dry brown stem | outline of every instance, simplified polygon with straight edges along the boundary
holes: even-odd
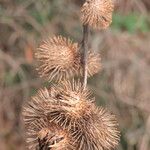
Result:
[[[87,84],[87,75],[88,75],[87,71],[88,65],[86,64],[88,64],[87,60],[88,56],[88,41],[89,33],[89,29],[88,25],[83,25],[83,39],[82,43],[83,53],[83,59],[82,57],[83,63],[83,84],[84,90],[86,88]]]

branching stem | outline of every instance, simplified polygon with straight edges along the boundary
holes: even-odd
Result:
[[[82,42],[83,54],[83,59],[82,57],[83,63],[83,88],[85,89],[87,85],[87,81],[88,71],[88,65],[87,67],[88,61],[87,63],[88,59],[88,43],[89,33],[89,29],[88,25],[83,25],[83,38]]]

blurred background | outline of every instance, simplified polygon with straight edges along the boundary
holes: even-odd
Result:
[[[93,77],[89,81],[89,85],[96,96],[97,104],[107,107],[116,114],[120,124],[121,134],[121,142],[117,149],[120,150],[150,150],[150,66],[150,0],[115,0],[115,11],[113,15],[113,22],[110,28],[104,31],[92,31],[90,39],[91,43],[91,48],[101,53],[103,68],[101,72]],[[81,41],[82,37],[82,28],[79,17],[80,7],[83,0],[0,0],[0,150],[25,150],[24,130],[23,129],[21,114],[22,104],[29,99],[31,95],[35,94],[37,90],[47,84],[44,80],[39,78],[36,71],[35,72],[36,63],[34,59],[34,51],[42,39],[55,34],[57,35],[61,34],[65,36],[68,36],[75,41]]]

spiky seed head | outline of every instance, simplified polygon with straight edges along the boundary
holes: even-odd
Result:
[[[112,0],[86,0],[86,1],[83,5],[81,9],[81,20],[84,25],[87,24],[92,27],[96,29],[104,29],[106,28],[111,24],[112,20],[112,14],[114,7]]]
[[[78,149],[87,150],[109,150],[115,148],[118,144],[120,136],[120,133],[118,127],[118,123],[116,117],[104,108],[98,107],[92,102],[94,102],[94,98],[92,98],[90,91],[87,89],[83,90],[81,82],[72,80],[72,82],[68,81],[64,81],[57,86],[56,85],[55,91],[59,94],[55,97],[58,99],[60,107],[62,108],[58,110],[60,111],[49,112],[48,115],[49,120],[51,120],[57,123],[62,127],[70,130],[71,134],[75,141],[77,150]]]
[[[54,88],[56,87],[50,87],[49,89],[45,88],[38,90],[37,94],[33,96],[32,97],[31,99],[27,101],[27,102],[23,107],[23,111],[22,113],[24,122],[26,126],[30,125],[33,122],[38,119],[44,118],[47,117],[47,112],[51,111],[54,112],[61,109],[59,108],[61,107],[57,97],[59,96],[58,91]]]
[[[80,81],[79,80],[77,81],[72,80],[71,82],[66,80],[62,82],[55,86],[55,90],[57,94],[56,98],[57,104],[57,106],[55,106],[56,110],[50,111],[52,110],[47,111],[47,115],[49,119],[50,120],[51,120],[58,123],[58,124],[64,128],[68,128],[68,129],[72,128],[72,125],[86,123],[85,121],[86,119],[91,117],[91,109],[93,109],[94,105],[94,98],[90,96],[91,94],[89,90],[88,89],[84,90]]]
[[[102,68],[101,62],[101,58],[99,53],[96,53],[92,51],[88,51],[88,61],[87,59],[88,67],[87,69],[88,73],[88,77],[92,76],[98,73]],[[83,66],[81,65],[78,74],[79,72],[79,75],[83,76]]]
[[[58,100],[59,95],[57,91],[56,91],[54,87],[50,87],[49,89],[45,88],[38,91],[36,95],[31,98],[31,100],[27,101],[26,105],[23,108],[23,118],[25,125],[25,127],[26,131],[28,148],[31,149],[35,149],[39,144],[39,143],[46,148],[48,147],[53,150],[63,150],[61,149],[68,150],[74,150],[74,141],[70,133],[66,129],[61,127],[57,122],[54,123],[47,115],[49,111],[54,115],[57,111],[60,112],[62,111],[61,106]],[[61,118],[60,113],[59,116]]]
[[[46,77],[47,79],[51,81],[53,79],[60,81],[62,79],[71,77],[75,74],[79,67],[79,50],[78,45],[77,43],[73,43],[71,40],[61,36],[56,36],[52,38],[49,38],[42,43],[35,54],[35,56],[40,65],[37,70],[39,71],[39,73],[42,77]]]
[[[66,131],[70,135],[73,140],[70,145],[75,145],[74,149],[91,150],[107,150],[114,148],[118,144],[119,138],[118,124],[114,115],[113,115],[106,110],[102,108],[97,108],[97,106],[93,103],[94,99],[91,95],[90,91],[87,89],[83,90],[81,82],[72,80],[73,81],[64,81],[53,87],[49,89],[40,90],[37,95],[32,98],[25,107],[23,115],[24,115],[24,119],[26,127],[28,128],[33,126],[37,128],[42,128],[38,133],[39,137],[43,137],[47,131],[47,124],[52,127],[54,124],[64,131]],[[37,121],[41,120],[42,118],[44,123],[40,125]],[[31,130],[27,133],[31,133]],[[34,141],[33,139],[30,141]],[[32,127],[33,132],[34,131]]]
[[[47,122],[45,119],[35,119],[35,120],[31,122],[31,123],[27,125],[26,123],[25,127],[26,131],[26,136],[27,148],[31,150],[33,149],[37,149],[35,148],[38,147],[39,143],[38,142],[39,138],[43,138],[43,140],[48,133],[49,132]],[[45,144],[46,147],[46,140],[44,144]]]
[[[63,130],[55,124],[51,123],[50,125],[49,122],[47,120],[41,119],[36,119],[29,125],[28,125],[26,134],[27,138],[27,145],[30,150],[37,149],[41,147],[44,149],[59,150],[63,150],[61,149],[68,150],[74,150],[73,142],[72,138],[69,134],[68,131],[64,130]]]
[[[107,110],[101,107],[98,108],[95,108],[95,110],[93,113],[93,117],[87,122],[86,126],[84,126],[82,131],[84,132],[86,138],[85,139],[85,143],[91,143],[88,145],[91,145],[91,148],[88,149],[96,150],[94,149],[101,150],[110,150],[114,149],[118,145],[120,138],[120,134],[118,126],[118,123],[115,115],[114,115]]]
[[[32,97],[23,108],[23,118],[26,125],[28,125],[32,122],[38,118],[39,119],[44,117],[48,117],[50,121],[54,121],[58,123],[63,127],[65,128],[69,124],[70,127],[72,123],[80,121],[81,123],[85,119],[89,117],[90,117],[91,110],[94,106],[93,101],[94,103],[94,98],[90,96],[91,94],[89,90],[88,89],[84,90],[83,91],[82,83],[78,80],[79,81],[72,80],[71,82],[67,80],[65,80],[60,83],[49,88],[40,89],[35,96]],[[79,118],[84,118],[83,120]]]
[[[72,136],[75,140],[77,148],[77,149],[88,150],[111,150],[115,148],[118,144],[120,139],[120,133],[118,129],[118,123],[115,116],[109,112],[105,109],[101,107],[99,108],[95,107],[93,113],[90,118],[87,118],[86,123],[87,124],[81,124],[80,127],[77,123],[75,129],[74,127],[72,131],[71,129],[72,135]]]
[[[45,117],[45,111],[46,109],[50,109],[51,107],[51,105],[49,103],[50,99],[49,101],[50,96],[49,96],[50,94],[48,93],[52,91],[49,90],[49,92],[45,87],[44,89],[40,89],[35,96],[32,97],[31,100],[27,101],[28,102],[24,105],[23,110],[23,119],[25,123],[25,125],[28,125],[34,121],[34,120],[39,119]]]
[[[82,83],[78,80],[79,81],[72,80],[71,82],[67,80],[65,80],[54,86],[47,89],[48,88],[40,89],[36,95],[32,97],[23,108],[23,118],[26,126],[27,125],[28,125],[35,120],[38,119],[47,117],[50,123],[54,121],[61,126],[65,128],[69,126],[70,128],[74,122],[82,122],[82,118],[90,117],[90,111],[94,105],[93,103],[94,99],[94,98],[90,97],[91,92],[87,89],[83,91]]]
[[[49,38],[42,43],[35,54],[35,56],[38,62],[39,62],[39,66],[37,69],[42,78],[43,77],[44,77],[50,81],[54,79],[57,81],[60,81],[67,78],[73,77],[77,75],[81,75],[83,74],[82,63],[82,57],[77,43],[72,43],[72,41],[71,40],[61,36],[56,36],[58,37]],[[91,76],[98,72],[100,72],[99,71],[101,67],[99,54],[95,54],[94,52],[89,52],[88,59],[88,76]]]

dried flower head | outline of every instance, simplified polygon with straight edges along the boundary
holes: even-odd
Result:
[[[80,140],[78,140],[80,146],[84,147],[84,149],[95,150],[111,150],[115,148],[118,144],[120,139],[120,133],[118,129],[118,123],[115,116],[105,109],[101,107],[97,108],[96,107],[93,113],[92,118],[87,121],[86,126],[83,126],[82,130],[79,131],[78,135],[82,135],[80,134],[82,133],[84,141],[82,144]]]
[[[80,81],[76,81],[72,80],[72,82],[66,80],[55,86],[55,93],[57,93],[55,97],[55,101],[57,102],[55,106],[56,110],[48,110],[47,113],[48,118],[53,121],[58,123],[58,124],[64,128],[72,128],[72,125],[76,124],[82,124],[86,119],[90,117],[91,109],[93,108],[94,104],[93,105],[94,99],[95,98],[90,98],[90,93],[88,89],[84,90]]]
[[[47,89],[46,88],[44,89],[39,90],[37,94],[30,99],[32,100],[27,101],[27,102],[23,108],[23,117],[25,124],[25,125],[29,125],[37,119],[44,118],[45,118],[45,111],[46,109],[50,109],[49,102],[49,93]]]
[[[25,124],[27,139],[28,148],[31,149],[37,149],[35,148],[40,146],[39,145],[44,149],[61,150],[61,149],[68,150],[74,150],[74,144],[73,139],[67,130],[61,128],[63,127],[59,126],[53,122],[49,121],[47,116],[47,112],[50,110],[54,110],[53,111],[57,110],[58,102],[56,99],[56,95],[57,95],[56,91],[52,88],[48,89],[44,88],[44,89],[39,90],[37,94],[36,95],[32,97],[32,99],[27,102],[23,109],[23,117]]]
[[[86,0],[86,1],[83,5],[81,9],[81,20],[84,25],[87,24],[92,27],[98,29],[104,29],[108,27],[112,21],[112,14],[114,7],[112,0]]]
[[[52,87],[49,90],[46,88],[39,90],[37,94],[29,101],[27,103],[24,107],[23,111],[24,121],[26,125],[28,125],[37,119],[48,117],[48,121],[52,122],[54,121],[60,125],[65,128],[67,125],[67,127],[72,125],[71,124],[78,121],[78,120],[81,121],[80,118],[83,118],[84,115],[90,117],[90,111],[94,104],[93,105],[94,98],[90,98],[90,94],[89,90],[83,90],[81,82],[72,80],[72,82],[68,81],[65,80],[59,84]]]
[[[75,143],[76,143],[76,147],[77,149],[88,150],[93,150],[98,149],[96,150],[112,149],[118,144],[120,135],[119,133],[117,120],[116,120],[115,116],[110,113],[106,110],[102,108],[97,108],[93,102],[94,102],[94,98],[92,98],[90,93],[88,89],[84,90],[83,91],[82,84],[78,81],[79,82],[72,81],[74,82],[64,81],[55,88],[55,92],[58,93],[56,97],[57,101],[58,101],[59,105],[55,111],[49,111],[47,112],[48,120],[56,122],[58,124],[65,129],[67,129],[70,131]]]
[[[33,137],[37,137],[37,136],[32,136],[38,133],[38,139],[39,138],[44,137],[49,130],[56,131],[55,134],[57,136],[56,132],[60,135],[59,131],[52,128],[54,123],[61,131],[61,132],[65,131],[71,138],[70,148],[75,144],[74,150],[80,150],[78,149],[86,150],[96,150],[94,149],[101,150],[114,148],[118,144],[119,138],[118,124],[114,115],[102,108],[98,108],[94,103],[94,99],[91,95],[90,91],[87,89],[84,90],[80,81],[76,81],[72,80],[72,82],[66,80],[49,89],[40,90],[37,95],[32,98],[24,108],[24,118],[25,124],[27,128],[31,127],[27,132]],[[31,146],[35,146],[37,144],[32,144],[32,142],[29,142]],[[36,141],[30,137],[29,140],[32,141]],[[41,119],[44,121],[42,123]],[[33,130],[35,132],[30,132]],[[49,142],[45,144],[49,144]],[[38,132],[37,131],[38,128]]]
[[[62,79],[71,77],[72,76],[75,74],[79,67],[79,51],[78,44],[76,43],[72,43],[72,41],[61,36],[56,36],[58,37],[49,38],[43,42],[37,50],[36,54],[35,55],[36,59],[39,61],[40,65],[40,66],[38,69],[39,73],[42,77],[46,77],[49,80],[55,79],[59,81]]]
[[[73,77],[77,75],[81,75],[83,71],[82,67],[81,54],[77,43],[72,43],[72,41],[63,37],[59,36],[57,37],[50,38],[46,40],[45,40],[37,50],[35,56],[38,61],[40,66],[39,66],[37,70],[42,77],[46,77],[50,82],[53,79],[57,80],[55,81],[60,81],[67,78]],[[88,76],[91,76],[99,71],[101,67],[100,62],[100,58],[98,54],[94,54],[93,52],[89,52],[88,65],[89,66],[88,71]]]
[[[72,138],[68,133],[67,131],[63,130],[55,124],[51,123],[50,125],[49,122],[47,120],[41,119],[36,119],[36,120],[31,123],[31,124],[26,127],[27,128],[27,132],[26,132],[28,148],[31,150],[36,149],[41,149],[62,150],[74,150],[73,142]]]
[[[35,149],[39,147],[39,145],[44,149],[60,150],[64,149],[65,150],[74,150],[74,141],[70,133],[66,129],[61,127],[57,122],[55,123],[47,116],[47,112],[51,111],[53,113],[57,112],[55,111],[60,111],[60,105],[57,98],[58,94],[55,90],[56,89],[52,87],[48,89],[47,88],[41,89],[40,89],[36,95],[32,97],[23,108],[23,119],[25,123],[25,124],[27,139],[28,148],[31,149]]]

